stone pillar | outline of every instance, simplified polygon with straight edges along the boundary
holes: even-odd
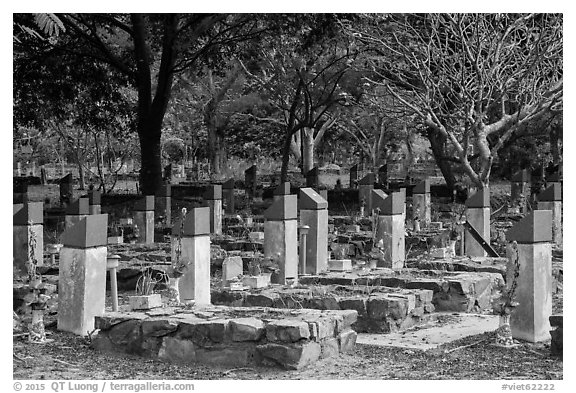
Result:
[[[71,203],[73,196],[73,181],[72,174],[68,174],[59,180],[59,184],[60,198],[60,203],[65,206]]]
[[[218,184],[208,185],[206,192],[204,194],[204,199],[210,209],[210,233],[221,235],[222,233],[222,186]]]
[[[287,195],[291,195],[291,186],[290,182],[284,182],[280,184],[274,189],[273,196],[273,201],[279,200],[280,199]]]
[[[313,188],[317,189],[318,188],[320,184],[319,175],[319,170],[317,166],[309,170],[306,174],[306,187]]]
[[[89,208],[89,213],[92,214],[101,214],[101,192],[98,190],[91,190],[88,192]]]
[[[357,188],[357,183],[359,179],[359,174],[358,165],[356,164],[350,168],[349,172],[349,189],[353,189]]]
[[[16,204],[24,204],[28,203],[28,185],[26,181],[22,181],[24,182],[20,182],[14,187],[13,198],[13,203]]]
[[[57,326],[58,330],[66,331],[84,336],[94,331],[94,317],[104,315],[105,303],[107,256],[107,229],[108,217],[105,213],[98,215],[89,215],[83,218],[73,226],[66,229],[62,236],[63,246],[60,251],[58,294],[58,315]]]
[[[384,267],[396,269],[403,268],[405,261],[405,222],[403,218],[405,199],[402,193],[394,192],[387,196],[382,190],[372,190],[373,208],[378,212],[375,242],[376,246],[382,250],[384,255],[382,259],[377,261],[378,267]]]
[[[257,183],[257,167],[256,165],[253,165],[244,172],[245,176],[244,178],[245,188],[246,193],[250,198],[254,198],[254,197],[256,193]]]
[[[22,274],[27,274],[26,263],[29,259],[30,251],[30,239],[32,235],[35,239],[36,245],[33,252],[37,262],[37,266],[43,266],[43,251],[44,247],[43,240],[43,202],[33,203],[17,204],[13,205],[13,262],[14,272],[18,272]]]
[[[163,184],[158,190],[155,196],[154,204],[156,217],[164,217],[164,221],[165,225],[170,226],[171,224],[171,184]]]
[[[186,272],[180,279],[178,284],[181,301],[185,303],[192,299],[196,305],[211,304],[210,289],[210,207],[200,207],[198,208],[193,208],[185,215],[183,226],[181,220],[177,220],[172,228],[171,245],[171,257],[173,262],[177,260],[178,240],[180,235],[180,246],[181,253],[180,258],[181,263],[185,262],[187,266]],[[180,234],[182,225],[182,230],[181,237]]]
[[[563,243],[562,224],[562,199],[560,183],[554,183],[550,186],[539,195],[538,196],[538,210],[550,210],[552,213],[552,239],[553,243],[561,247]]]
[[[419,183],[414,187],[412,197],[413,195],[413,220],[418,220],[422,228],[428,227],[431,221],[431,204],[430,187],[430,183],[429,179],[425,179],[425,180]]]
[[[506,234],[507,241],[516,243],[509,244],[507,248],[507,255],[509,259],[509,264],[507,278],[507,285],[511,285],[513,279],[511,269],[512,263],[517,257],[520,265],[515,298],[519,305],[515,307],[511,315],[510,322],[513,338],[534,342],[550,340],[550,329],[549,318],[552,313],[552,255],[551,250],[552,230],[552,212],[545,210],[536,210],[526,216],[512,227]]]
[[[228,179],[222,186],[222,192],[225,205],[225,210],[226,214],[234,214],[235,210],[235,194],[234,196],[235,183],[234,179]]]
[[[378,183],[381,185],[386,185],[388,182],[388,168],[387,164],[383,164],[378,170]]]
[[[153,195],[148,195],[137,201],[134,207],[134,223],[138,228],[138,234],[137,243],[151,244],[154,243],[154,207],[155,203]]]
[[[488,187],[484,187],[484,188],[471,195],[465,202],[466,208],[466,219],[476,230],[489,245],[490,241],[490,192]],[[480,244],[478,244],[471,234],[466,230],[465,239],[465,251],[467,256],[472,257],[485,257],[487,254]]]
[[[520,212],[525,213],[527,208],[527,204],[530,199],[531,195],[531,177],[529,172],[526,168],[512,175],[511,184],[511,197],[512,203],[519,203],[523,195],[524,203],[520,207]]]
[[[305,274],[317,274],[328,270],[328,202],[321,196],[311,188],[302,188],[300,191],[299,207],[300,211],[300,225],[309,227],[306,242],[306,263]]]
[[[298,256],[297,249],[298,245],[297,232],[297,195],[283,195],[274,201],[272,205],[264,212],[265,219],[264,228],[264,256],[270,258],[278,263],[280,272],[276,282],[280,284],[285,284],[287,279],[292,279],[296,280],[298,275]]]
[[[65,230],[77,224],[81,220],[90,214],[89,202],[89,198],[83,197],[71,202],[66,209],[65,222]]]
[[[359,203],[361,207],[363,203],[365,207],[364,210],[364,216],[370,216],[372,213],[372,192],[374,188],[375,176],[373,173],[369,173],[359,181]]]

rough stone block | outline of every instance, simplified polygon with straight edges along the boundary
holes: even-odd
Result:
[[[352,271],[352,261],[349,259],[332,259],[328,261],[328,270],[333,271],[338,271],[342,272],[349,271],[347,272]]]
[[[253,364],[259,356],[254,345],[232,345],[228,344],[220,345],[215,347],[205,348],[196,348],[196,362],[203,364],[223,366],[229,366],[244,367]]]
[[[548,210],[535,210],[527,215],[506,232],[506,238],[509,242],[514,241],[521,243],[527,244],[545,242],[552,242],[552,212]]]
[[[192,341],[171,337],[164,337],[161,348],[159,349],[158,356],[159,359],[171,362],[182,363],[191,363],[196,361],[196,349],[194,344]]]
[[[263,336],[265,331],[264,323],[260,320],[255,318],[240,318],[236,319],[232,319],[229,324],[231,335],[232,341],[256,341],[260,340]]]
[[[270,275],[260,275],[258,276],[246,276],[242,278],[242,281],[243,285],[249,286],[251,288],[255,289],[268,287],[270,284]]]
[[[283,344],[277,344],[271,343],[258,346],[257,348],[262,357],[271,361],[287,369],[300,369],[311,363],[317,361],[320,356],[321,350],[320,344],[313,342],[306,342],[308,343],[296,344],[291,344],[287,345]]]
[[[226,282],[243,274],[243,262],[241,257],[237,256],[233,256],[225,258],[222,264],[222,278],[223,282]]]
[[[300,210],[319,210],[328,208],[328,203],[326,199],[325,199],[312,188],[300,188],[300,202],[299,206]]]
[[[347,297],[340,299],[339,304],[340,309],[345,310],[356,310],[359,316],[367,316],[366,303],[366,298],[362,297]]]
[[[323,340],[320,342],[321,348],[321,352],[320,357],[322,358],[326,358],[336,356],[340,355],[339,354],[339,343],[338,338],[330,337],[332,338],[327,338]]]
[[[287,320],[280,320],[276,321],[273,321],[266,325],[266,337],[268,341],[277,342],[275,341],[288,342],[296,342],[302,339],[308,339],[310,336],[309,328],[307,323],[301,321]]]
[[[185,322],[181,322],[178,330],[175,336],[182,339],[190,339],[199,345],[203,346],[211,342],[218,343],[225,341],[226,335],[229,328],[229,320],[219,319],[218,320],[200,321],[191,323]]]
[[[154,195],[146,195],[145,197],[138,200],[136,202],[134,205],[134,211],[154,211]]]
[[[143,337],[159,337],[168,335],[177,330],[178,326],[177,322],[173,320],[165,319],[146,319],[141,322],[141,329]]]
[[[357,336],[357,334],[354,330],[350,329],[340,333],[338,336],[338,339],[341,353],[348,353],[354,350],[355,345]]]
[[[14,205],[13,224],[14,225],[22,226],[43,224],[43,202],[30,202],[25,204],[18,204]]]
[[[148,295],[142,295],[130,296],[128,297],[130,308],[133,310],[145,310],[162,307],[162,302],[160,294],[152,294]]]

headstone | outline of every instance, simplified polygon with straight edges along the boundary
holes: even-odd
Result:
[[[71,203],[73,196],[73,181],[72,174],[67,174],[67,175],[60,179],[59,184],[60,198],[60,204],[66,206]]]
[[[47,183],[47,175],[46,170],[44,165],[41,165],[40,170],[40,175],[41,173],[40,179],[41,177],[41,183],[42,185],[46,185]]]
[[[378,181],[380,185],[386,185],[388,182],[388,166],[387,164],[383,164],[378,170]]]
[[[246,194],[251,198],[255,197],[257,185],[257,165],[253,165],[246,170],[245,171],[245,178],[244,176],[245,188]]]
[[[311,188],[302,188],[300,191],[300,199],[299,203],[300,213],[300,225],[309,227],[308,233],[306,237],[306,267],[305,272],[308,274],[317,274],[327,271],[328,255],[328,202],[315,191]]]
[[[210,232],[218,235],[222,234],[222,186],[218,184],[209,185],[204,195],[204,199],[208,205],[210,209]]]
[[[171,226],[171,184],[163,184],[157,191],[154,202],[155,202],[155,217],[162,217],[163,222],[167,226]]]
[[[133,215],[134,219],[134,224],[138,229],[137,233],[138,237],[136,238],[137,243],[150,244],[154,244],[154,211],[155,199],[153,195],[147,195],[143,198],[135,202]]]
[[[235,210],[235,197],[234,193],[235,187],[235,183],[234,179],[229,179],[222,185],[222,189],[223,197],[225,205],[225,210],[226,214],[234,214]]]
[[[538,210],[550,210],[552,213],[552,235],[553,243],[561,247],[563,243],[562,218],[562,196],[560,183],[554,183],[538,195]]]
[[[431,221],[431,204],[430,187],[430,183],[429,179],[425,179],[414,187],[412,196],[413,200],[413,220],[417,220],[422,228],[428,227]]]
[[[527,203],[531,195],[531,178],[530,173],[527,169],[523,169],[512,176],[511,183],[511,199],[514,204],[520,203],[520,210],[522,213],[526,212],[527,207]]]
[[[90,214],[89,202],[89,198],[83,197],[79,198],[68,205],[66,209],[65,222],[65,229],[72,227],[85,217]]]
[[[35,239],[34,254],[38,266],[43,266],[43,252],[44,248],[43,239],[43,203],[39,202],[29,203],[14,205],[13,212],[13,263],[14,271],[24,275],[27,274],[26,263],[29,259],[31,248],[30,241],[32,237]]]
[[[373,173],[369,173],[360,180],[359,185],[359,200],[360,206],[364,206],[364,215],[369,217],[372,213],[372,192],[374,188],[375,176]]]
[[[297,249],[298,245],[297,232],[297,195],[284,195],[275,200],[269,208],[264,213],[265,218],[264,229],[265,234],[264,245],[264,253],[265,257],[270,258],[279,265],[279,274],[277,279],[277,283],[282,284],[286,284],[287,280],[296,280],[298,272],[298,256]]]
[[[91,190],[88,192],[89,206],[89,213],[92,214],[101,214],[101,192],[98,190]]]
[[[163,180],[166,182],[171,183],[172,181],[172,164],[169,164],[164,167]]]
[[[351,167],[349,171],[350,173],[349,184],[349,188],[352,189],[357,188],[359,177],[359,171],[358,166],[356,163],[355,165]]]
[[[318,167],[314,167],[306,173],[306,187],[313,188],[317,189],[318,188],[320,184],[319,175],[319,171]]]
[[[387,196],[380,190],[372,190],[372,196],[374,203],[373,210],[378,211],[375,240],[375,245],[383,252],[383,257],[377,261],[377,266],[396,269],[403,268],[405,261],[405,222],[403,218],[405,201],[404,195],[399,192],[394,192]]]
[[[13,203],[18,204],[23,204],[27,203],[29,199],[28,192],[28,185],[27,181],[23,181],[15,184],[14,186],[13,199]]]
[[[535,210],[514,225],[506,234],[507,241],[517,243],[510,243],[507,248],[509,263],[507,278],[507,285],[512,285],[513,280],[513,263],[516,259],[520,265],[515,296],[518,306],[514,308],[510,320],[510,326],[514,338],[532,342],[546,341],[550,339],[550,327],[549,318],[552,313],[552,253],[551,249],[552,231],[552,212],[545,210]]]
[[[177,252],[180,248],[180,263],[187,265],[184,275],[180,279],[178,284],[181,301],[186,302],[192,299],[196,305],[201,305],[210,304],[211,300],[210,295],[210,217],[210,211],[209,207],[200,207],[191,209],[184,219],[184,223],[180,220],[176,221],[172,229],[171,242],[171,256],[173,263],[177,260]]]
[[[239,256],[232,256],[224,259],[222,266],[222,285],[228,285],[228,281],[238,277],[243,274],[243,259]]]
[[[484,188],[471,195],[465,202],[466,208],[466,218],[468,222],[489,245],[490,241],[490,192],[488,187],[484,187]],[[477,242],[471,234],[467,231],[465,235],[465,252],[468,257],[483,257],[487,256],[486,252],[482,246]]]
[[[94,317],[104,315],[105,302],[107,256],[107,227],[108,217],[105,213],[98,215],[89,215],[83,218],[73,226],[66,229],[62,236],[63,246],[60,251],[58,294],[58,315],[57,326],[58,330],[71,332],[75,334],[85,336],[94,331]]]
[[[278,185],[274,190],[273,195],[273,200],[276,200],[286,195],[290,195],[291,193],[291,186],[290,182],[283,182]]]

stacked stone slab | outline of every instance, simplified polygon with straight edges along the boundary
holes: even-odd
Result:
[[[364,205],[364,216],[370,216],[372,213],[372,192],[374,188],[375,176],[373,173],[369,173],[361,179],[358,184],[359,192],[359,202],[361,206]]]
[[[234,179],[228,179],[222,186],[222,193],[225,205],[225,214],[234,214],[235,210],[235,197],[234,193],[235,187],[235,183]]]
[[[538,196],[538,210],[550,210],[552,213],[552,235],[553,243],[561,247],[563,242],[562,225],[562,200],[561,187],[560,183],[554,183],[541,193]]]
[[[212,184],[214,185],[209,185],[204,195],[204,199],[210,209],[210,232],[214,234],[222,235],[222,186],[218,184]]]
[[[137,243],[151,244],[154,243],[154,211],[155,199],[153,195],[146,195],[145,197],[137,201],[134,207],[134,223],[138,229],[138,234]]]
[[[298,225],[297,220],[297,195],[280,195],[264,213],[265,220],[264,227],[264,253],[265,257],[270,258],[279,264],[279,272],[276,283],[285,284],[289,279],[296,280],[298,275],[297,230]]]
[[[506,235],[507,241],[512,242],[507,248],[507,255],[509,259],[509,266],[507,276],[507,285],[512,285],[513,263],[517,259],[520,265],[515,298],[519,304],[512,312],[510,322],[513,337],[531,342],[545,341],[550,339],[550,327],[549,318],[552,313],[552,254],[551,250],[552,232],[552,212],[547,210],[536,210],[526,216],[510,229]]]
[[[254,197],[256,193],[257,183],[257,165],[253,165],[246,170],[245,170],[244,174],[245,174],[244,178],[245,188],[246,193],[250,198]]]
[[[88,192],[89,208],[89,213],[92,214],[101,214],[101,192],[98,190],[91,190]]]
[[[423,228],[428,227],[431,221],[431,207],[430,184],[430,179],[426,179],[416,185],[413,190],[413,220],[417,220]]]
[[[328,202],[315,191],[311,188],[302,188],[300,191],[300,199],[299,203],[300,215],[300,224],[309,226],[306,243],[306,267],[305,272],[308,274],[317,274],[328,270]]]
[[[44,247],[43,240],[43,204],[39,202],[34,203],[30,202],[25,204],[15,204],[13,208],[13,261],[14,271],[23,274],[27,274],[26,263],[29,259],[30,253],[30,238],[34,237],[36,244],[34,250],[34,256],[38,266],[43,266],[43,251]]]
[[[489,245],[490,241],[490,192],[488,187],[479,190],[468,198],[465,203],[466,207],[466,219],[476,230]],[[466,230],[465,239],[465,252],[467,256],[474,257],[485,257],[487,254],[480,244],[478,244],[471,234]]]
[[[185,302],[193,300],[196,305],[210,304],[210,208],[208,207],[192,208],[184,218],[184,222],[177,220],[172,228],[171,245],[171,259],[173,263],[178,259],[177,250],[180,249],[180,263],[188,265],[185,274],[180,278],[179,283],[180,301]]]
[[[531,179],[529,171],[526,169],[522,169],[524,170],[519,171],[512,176],[511,183],[511,199],[514,203],[518,203],[522,195],[524,198],[524,203],[520,206],[520,210],[523,214],[527,208],[527,203],[530,197],[531,193]]]
[[[384,255],[383,259],[379,259],[377,263],[379,267],[384,267],[396,269],[403,268],[405,260],[405,223],[403,216],[405,202],[404,195],[398,191],[387,196],[382,190],[373,190],[372,193],[373,206],[374,210],[378,212],[376,229],[375,244],[381,244]]]
[[[77,224],[81,220],[90,214],[89,202],[89,198],[80,198],[69,204],[66,209],[65,222],[65,230]]]
[[[171,217],[171,184],[163,184],[158,190],[155,196],[155,215],[158,217],[164,217],[164,225],[170,226],[172,222]]]
[[[57,329],[84,336],[94,331],[94,317],[104,315],[105,302],[107,256],[107,229],[108,217],[105,213],[98,215],[88,215],[64,232],[62,236],[63,246],[60,251],[58,305],[58,312]]]

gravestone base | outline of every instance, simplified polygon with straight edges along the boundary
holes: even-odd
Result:
[[[538,210],[552,210],[552,240],[554,244],[561,247],[563,244],[562,221],[562,201],[538,201]]]
[[[134,218],[133,223],[138,227],[139,233],[137,243],[150,244],[154,243],[154,210],[150,211],[134,211]]]
[[[26,263],[29,258],[29,252],[30,232],[32,232],[36,240],[36,244],[34,254],[37,262],[37,266],[43,266],[43,252],[44,248],[43,237],[43,225],[35,224],[30,226],[26,225],[17,225],[13,226],[13,264],[14,272],[18,272],[23,275],[27,275]]]
[[[88,215],[66,215],[65,218],[65,229],[71,228],[71,227],[75,225]]]

